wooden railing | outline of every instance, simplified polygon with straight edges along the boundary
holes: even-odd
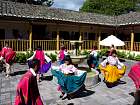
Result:
[[[56,40],[33,40],[32,47],[33,51],[34,50],[39,46],[41,46],[43,50],[47,51],[50,50],[56,50]]]
[[[83,40],[82,49],[82,50],[87,49],[92,49],[94,48],[92,47],[96,45],[98,48],[98,42],[93,40]],[[59,46],[63,45],[61,44],[65,45],[65,46],[68,50],[72,50],[73,48],[73,47],[70,42],[70,40],[62,40],[61,42],[60,40]]]
[[[19,51],[28,51],[30,47],[29,44],[29,40],[17,40],[11,39],[9,40],[0,40],[0,44],[1,44],[3,48],[6,41],[7,42],[8,42],[10,47],[14,49],[12,50]],[[32,50],[34,50],[38,47],[36,46],[41,46],[43,50],[47,51],[52,50],[56,50],[57,48],[56,49],[57,45],[57,41],[55,40],[33,40],[32,43]],[[82,50],[87,49],[87,50],[92,49],[94,48],[92,47],[96,45],[97,47],[98,45],[98,41],[90,40],[83,40],[83,43],[81,48]],[[63,44],[65,45],[68,50],[72,50],[73,49],[71,44],[70,41],[71,40],[60,40],[59,43],[59,48],[60,50],[60,46]],[[117,49],[128,50],[132,49],[131,48],[131,42],[129,41],[125,41],[125,46],[119,47],[117,47]],[[134,42],[133,50],[136,51],[140,51],[140,42]],[[108,47],[100,46],[101,49],[106,48]]]
[[[117,47],[117,49],[127,50],[131,50],[131,42],[129,41],[123,41],[125,42],[125,46]],[[139,44],[140,44],[140,43],[139,42]]]
[[[59,41],[59,49],[61,45],[66,45],[64,46],[68,49],[66,50],[72,50],[73,48],[71,44],[70,45],[70,40],[63,40]]]
[[[3,48],[5,44],[5,42],[8,42],[10,47],[13,48],[14,51],[28,51],[29,49],[29,40],[17,40],[12,39],[8,40],[0,40],[0,43]]]

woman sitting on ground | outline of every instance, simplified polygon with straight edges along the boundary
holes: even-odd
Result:
[[[60,98],[64,99],[66,98],[70,99],[70,94],[75,92],[81,88],[84,84],[84,83],[86,76],[86,72],[81,72],[81,73],[78,77],[78,71],[80,71],[76,69],[72,63],[72,61],[69,55],[67,55],[66,57],[65,55],[64,64],[60,65],[59,69],[58,67],[59,70],[55,70],[55,69],[52,70],[52,74],[57,77],[59,86],[59,89],[57,90],[61,91],[62,94],[61,94]]]
[[[120,83],[123,81],[120,81],[120,78],[125,74],[126,66],[122,63],[120,62],[116,55],[116,51],[114,49],[111,54],[109,55],[111,56],[109,56],[101,63],[99,67],[100,67],[101,72],[103,72],[105,80],[105,81],[107,84],[107,86],[111,87],[118,82]]]

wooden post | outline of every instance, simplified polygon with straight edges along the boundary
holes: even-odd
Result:
[[[99,44],[101,40],[101,32],[99,31],[98,35],[99,33],[98,40],[98,50],[100,50],[100,44]]]
[[[59,51],[59,30],[57,28],[57,51]]]
[[[82,33],[83,32],[79,31],[80,34],[79,41],[82,41]],[[83,49],[82,48],[82,46],[79,46],[79,50]]]
[[[29,35],[29,50],[32,51],[32,25],[30,23]]]
[[[132,29],[131,34],[131,51],[133,51],[134,39],[134,31]]]

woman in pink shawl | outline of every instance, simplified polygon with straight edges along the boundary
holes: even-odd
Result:
[[[64,59],[67,54],[68,56],[66,48],[65,48],[62,44],[61,49],[58,56],[59,58],[59,65],[64,64]]]
[[[33,56],[27,59],[29,61],[33,59],[34,59],[34,58],[39,60],[40,62],[40,67],[37,77],[37,79],[40,83],[40,76],[44,76],[43,75],[43,73],[45,73],[50,69],[51,65],[51,59],[47,56],[45,54],[41,47],[38,47],[34,53]],[[31,62],[29,62],[29,63],[30,63]],[[40,75],[40,74],[41,74],[42,75]]]
[[[134,104],[132,105],[139,105],[140,103],[140,62],[136,63],[132,66],[130,71],[128,75],[133,81],[135,85],[136,89],[136,92],[133,93],[135,94],[133,94],[135,98]]]

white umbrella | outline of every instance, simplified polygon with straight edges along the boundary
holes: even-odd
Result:
[[[103,40],[99,42],[100,45],[107,46],[112,46],[110,45],[119,46],[124,46],[126,44],[124,42],[119,39],[115,36],[113,35],[111,35],[109,36]]]

